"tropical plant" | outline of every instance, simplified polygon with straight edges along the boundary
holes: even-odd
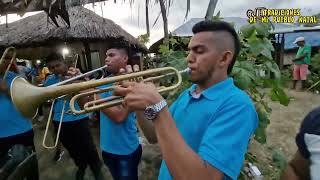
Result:
[[[315,91],[315,92],[319,93],[320,89],[320,62],[320,52],[319,52],[312,57],[311,62],[310,69],[310,73],[307,81],[309,88],[309,90]]]

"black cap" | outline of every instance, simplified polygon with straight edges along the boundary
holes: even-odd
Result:
[[[312,111],[306,116],[301,125],[300,130],[296,137],[296,143],[300,152],[304,158],[305,157],[307,160],[310,156],[310,153],[306,144],[305,140],[305,136],[306,134],[310,134],[320,136],[320,106]]]

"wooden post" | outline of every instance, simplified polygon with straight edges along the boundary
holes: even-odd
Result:
[[[283,69],[284,59],[284,51],[285,39],[284,34],[284,33],[280,35],[282,35],[280,47],[279,62],[279,67],[281,71]]]
[[[85,55],[86,57],[88,68],[87,66],[88,70],[87,68],[88,72],[90,70],[92,70],[92,64],[91,60],[90,47],[88,42],[83,42],[84,47],[85,51]]]

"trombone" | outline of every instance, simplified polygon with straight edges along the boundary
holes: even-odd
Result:
[[[48,149],[52,149],[57,147],[61,130],[62,123],[65,111],[65,106],[67,101],[68,100],[64,99],[61,112],[58,128],[56,136],[54,145],[52,146],[47,145],[46,143],[48,132],[50,126],[51,120],[52,122],[52,117],[54,106],[56,99],[62,98],[63,97],[58,97],[52,101],[51,107],[50,109],[48,118],[45,131],[43,140],[42,145],[43,147]],[[79,57],[79,56],[77,53],[76,56],[74,65],[75,67],[78,61]],[[37,112],[36,112],[33,118],[32,119],[37,115]],[[38,112],[38,109],[37,110]]]
[[[95,80],[92,80],[78,83],[47,87],[38,87],[33,85],[29,83],[21,77],[16,77],[11,84],[11,88],[10,92],[12,99],[12,101],[18,111],[24,116],[28,118],[32,118],[36,114],[38,106],[47,100],[63,96],[98,87],[103,85],[122,82],[123,81],[149,76],[151,77],[144,79],[143,82],[147,82],[161,79],[169,75],[173,75],[176,76],[176,82],[170,86],[164,87],[159,87],[158,90],[161,93],[170,91],[175,89],[181,84],[182,80],[182,73],[189,72],[188,68],[187,70],[179,71],[172,67],[162,67],[164,68],[159,68],[142,71],[138,72]],[[110,99],[106,99],[102,107],[98,106],[89,110],[82,111],[81,113],[85,113],[117,105],[123,102],[121,97],[114,96]],[[75,110],[75,106],[74,103],[77,99],[73,97],[70,102],[70,109]],[[107,89],[104,89],[104,91],[110,91],[114,89],[114,86]],[[94,94],[102,91],[93,90],[95,91],[90,92]],[[83,75],[77,76],[78,79],[84,77],[84,73]],[[76,110],[74,114],[79,114]],[[93,105],[98,102],[92,102]],[[157,74],[162,73],[162,75],[157,75]],[[26,104],[26,99],[29,101]],[[90,103],[86,106],[90,106]],[[152,76],[156,74],[157,76]]]
[[[188,69],[180,71],[172,67],[168,67],[153,69],[117,76],[71,84],[65,84],[71,81],[78,79],[105,68],[103,67],[92,71],[48,87],[38,87],[30,84],[24,79],[20,77],[16,77],[11,84],[11,89],[10,93],[12,98],[12,101],[18,111],[24,116],[30,118],[34,117],[36,115],[37,109],[42,103],[50,99],[63,97],[83,90],[87,90],[108,84],[117,83],[128,80],[137,79],[147,76],[152,76],[141,81],[148,82],[161,79],[167,76],[176,75],[176,83],[167,87],[158,87],[158,91],[161,93],[170,91],[176,88],[181,84],[182,80],[181,74],[189,71]],[[81,97],[113,90],[115,86],[112,86],[107,88],[98,90],[98,89],[85,93],[82,93],[71,98],[70,103],[70,109],[75,114],[82,114],[121,104],[123,102],[123,98],[118,96],[113,96],[104,99],[94,100],[85,104],[83,110],[76,110],[75,105],[77,99]],[[63,115],[61,115],[57,134],[54,146],[47,146],[45,143],[50,122],[48,119],[46,130],[43,141],[43,147],[51,149],[57,147]],[[52,111],[52,107],[48,118],[51,119]],[[25,99],[28,99],[28,103],[26,103]],[[162,73],[162,76],[157,74]]]
[[[51,146],[47,145],[47,141],[46,143],[49,128],[52,120],[52,116],[55,100],[53,100],[50,111],[49,112],[48,120],[47,122],[43,140],[42,145],[44,147],[48,149],[52,149],[56,147],[57,147],[59,139],[61,128],[62,123],[63,119],[65,113],[69,113],[65,111],[66,100],[64,100],[63,104],[60,118],[57,132],[54,144],[55,145]],[[104,71],[102,70],[108,66],[104,66],[97,69],[90,71],[79,76],[68,79],[55,84],[49,86],[44,88],[49,88],[62,86],[76,80],[94,73],[100,71]],[[68,94],[56,97],[51,97],[54,98],[63,98],[67,96],[67,95]],[[34,115],[33,119],[35,117]],[[47,100],[49,100],[48,98]]]
[[[7,66],[4,72],[0,72],[0,74],[4,74],[3,75],[2,79],[5,80],[8,73],[13,63],[16,58],[16,49],[13,47],[9,47],[7,48],[6,48],[0,60],[0,69],[2,69],[6,66]],[[13,53],[10,62],[9,60],[9,64],[7,64],[6,59],[6,58],[10,51],[14,52]]]
[[[68,112],[65,112],[65,108],[67,101],[65,98],[63,101],[63,103],[57,131],[55,140],[54,145],[51,146],[47,145],[47,138],[48,132],[52,118],[53,110],[56,99],[64,98],[68,95],[63,95],[65,96],[56,97],[52,102],[47,122],[43,140],[42,145],[44,148],[51,149],[56,148],[58,144],[59,140],[60,133],[64,115],[64,114]],[[49,86],[47,87],[55,87],[70,83],[71,82],[75,80],[79,79],[79,77],[74,77]],[[90,74],[92,74],[98,71],[100,71],[107,66],[104,66],[102,67],[86,73],[81,76],[82,77],[84,77]],[[76,67],[79,57],[79,56],[80,55],[76,54],[74,62],[75,62],[74,65]],[[37,109],[36,112],[32,119],[36,116],[37,112]]]

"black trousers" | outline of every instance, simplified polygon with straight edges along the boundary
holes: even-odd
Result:
[[[101,162],[95,145],[89,128],[87,119],[78,120],[69,122],[63,122],[61,126],[60,136],[59,139],[64,147],[66,148],[77,167],[82,170],[86,169],[88,165],[89,165],[94,174],[100,173],[102,164]],[[53,121],[54,126],[57,130],[59,126],[59,122]]]
[[[20,144],[29,147],[29,146],[33,147],[33,150],[35,150],[35,147],[33,141],[34,135],[33,130],[31,130],[24,133],[16,135],[3,138],[0,138],[0,157],[6,154],[7,154],[8,150],[12,148],[13,145]]]
[[[33,130],[30,130],[30,131],[12,136],[7,137],[3,138],[0,138],[0,169],[5,164],[5,160],[8,152],[14,145],[19,145],[17,144],[23,145],[27,147],[31,147],[35,152],[35,148],[33,140],[34,136],[34,134]],[[27,178],[29,180],[35,180],[39,178],[38,164],[36,162],[35,166],[36,166]]]

